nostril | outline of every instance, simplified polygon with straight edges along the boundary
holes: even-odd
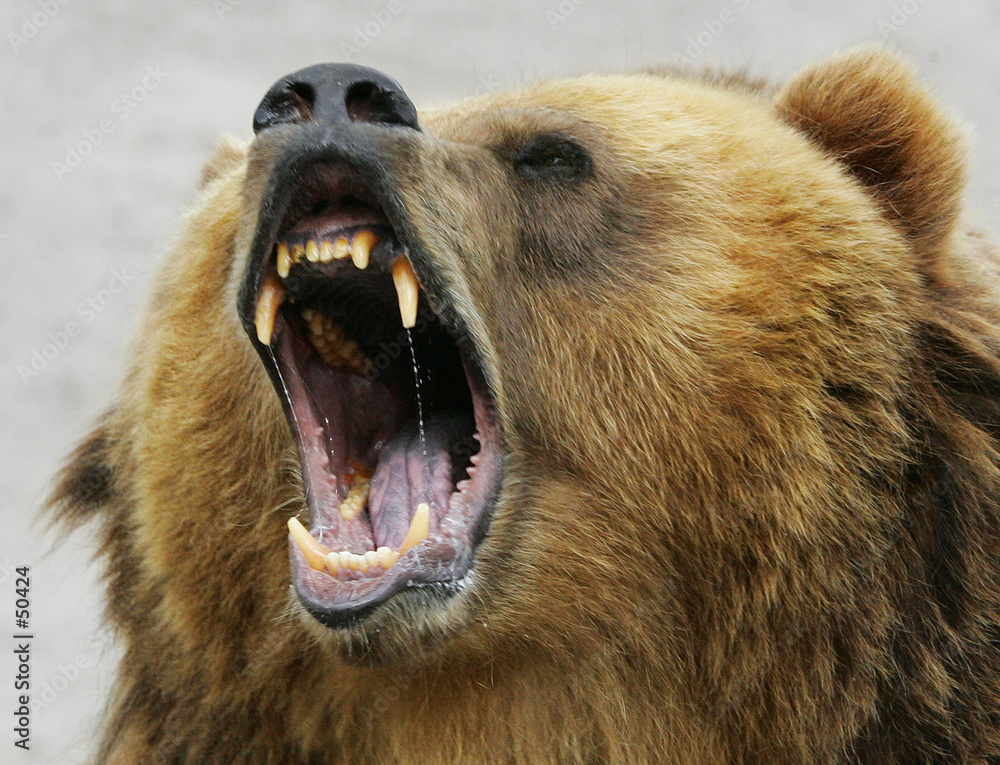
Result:
[[[254,116],[254,129],[256,133],[276,125],[314,123],[318,125],[331,125],[346,122],[399,125],[419,130],[416,109],[397,82],[376,70],[358,65],[329,63],[312,66],[289,75],[276,82],[262,100]]]
[[[372,82],[359,82],[352,85],[345,95],[345,105],[348,115],[353,122],[370,122],[381,121],[373,117],[373,99],[377,97],[378,86]]]
[[[304,122],[311,120],[315,101],[315,92],[312,86],[307,83],[292,83],[289,88],[288,108],[294,118],[293,121]]]
[[[254,116],[254,132],[257,133],[264,129],[278,124],[301,123],[311,121],[315,104],[315,90],[311,84],[303,82],[289,82],[280,87],[269,92],[258,108]]]
[[[345,106],[349,117],[353,122],[407,124],[402,103],[395,91],[387,90],[381,87],[377,83],[369,81],[361,81],[353,84],[349,87],[345,95]]]

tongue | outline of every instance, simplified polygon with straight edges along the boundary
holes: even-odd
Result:
[[[468,438],[475,426],[471,418],[455,414],[441,414],[426,421],[422,438],[416,421],[403,428],[383,447],[371,483],[369,511],[376,548],[384,545],[397,550],[405,538],[416,506],[423,501],[430,506],[431,533],[436,529],[436,522],[447,507],[453,488],[453,465],[462,466],[471,453]]]

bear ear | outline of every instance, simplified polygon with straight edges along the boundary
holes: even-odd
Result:
[[[108,425],[111,415],[105,415],[94,430],[79,444],[60,473],[55,487],[46,504],[50,521],[56,524],[63,523],[72,528],[81,525],[109,505],[115,499],[114,476],[115,472],[111,452],[113,447]]]
[[[854,50],[808,67],[777,93],[776,104],[783,119],[810,137],[828,154],[843,163],[851,174],[866,187],[879,203],[884,215],[905,233],[918,253],[928,257],[937,253],[957,222],[964,185],[966,149],[963,134],[918,81],[913,68],[898,56],[877,48]]]

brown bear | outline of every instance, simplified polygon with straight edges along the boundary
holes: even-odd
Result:
[[[1000,303],[993,246],[961,216],[966,154],[961,133],[902,61],[882,50],[857,50],[812,66],[777,91],[740,78],[659,71],[557,80],[473,98],[454,108],[419,114],[395,80],[363,66],[319,64],[279,80],[257,109],[252,143],[227,142],[206,168],[199,198],[158,278],[126,381],[111,410],[70,461],[54,494],[53,508],[71,523],[99,517],[111,615],[124,650],[98,763],[686,763],[1000,763]]]

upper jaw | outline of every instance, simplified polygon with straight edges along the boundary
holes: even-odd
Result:
[[[345,187],[363,189],[366,197],[380,209],[380,220],[370,220],[361,215],[353,223],[387,223],[394,237],[412,265],[420,284],[421,300],[460,342],[491,391],[498,381],[488,341],[474,317],[466,315],[459,307],[468,302],[455,299],[450,282],[412,223],[400,184],[419,184],[410,171],[424,143],[434,139],[414,131],[400,135],[398,130],[376,126],[339,125],[335,128],[311,125],[273,127],[257,136],[250,150],[244,193],[245,205],[255,213],[249,248],[237,294],[237,310],[242,324],[259,354],[265,350],[257,340],[254,319],[259,292],[283,224],[289,214],[295,192],[304,174],[324,165],[343,175]]]
[[[423,584],[417,599],[429,603],[428,594],[442,598],[461,590],[488,524],[500,479],[501,438],[480,345],[470,339],[466,323],[450,298],[439,272],[410,226],[390,170],[393,154],[376,142],[386,136],[357,135],[342,129],[335,138],[307,126],[268,131],[259,136],[251,156],[248,189],[259,194],[257,224],[238,299],[240,318],[276,387],[294,431],[303,468],[311,518],[325,524],[334,518],[336,529],[313,531],[334,553],[339,545],[360,556],[366,547],[365,534],[335,515],[336,505],[351,488],[341,474],[339,489],[319,486],[330,482],[317,456],[318,444],[301,428],[302,413],[291,402],[308,398],[301,376],[291,373],[297,355],[309,354],[291,328],[300,320],[283,309],[274,318],[274,342],[259,335],[260,305],[268,280],[282,279],[282,288],[308,304],[310,285],[359,277],[357,259],[331,258],[328,244],[346,234],[348,239],[359,232],[371,232],[378,238],[363,268],[363,278],[375,280],[405,259],[419,284],[420,309],[427,322],[439,322],[459,346],[471,393],[479,450],[464,488],[442,501],[440,485],[430,502],[428,527],[413,545],[413,527],[420,525],[415,511],[407,534],[392,529],[380,535],[400,546],[384,545],[377,550],[384,573],[336,575],[337,568],[316,571],[315,552],[309,554],[310,541],[297,545],[295,532],[289,542],[294,586],[305,609],[326,626],[345,627],[360,623],[393,596]],[[329,452],[327,472],[346,470],[344,461],[337,463],[335,448]],[[372,516],[368,547],[377,548],[379,520]],[[325,208],[318,204],[323,198],[352,200]],[[313,249],[308,256],[295,259],[294,245]],[[349,403],[374,401],[378,396],[352,398]],[[363,377],[363,370],[345,365],[346,370]],[[387,369],[386,386],[393,384]]]

